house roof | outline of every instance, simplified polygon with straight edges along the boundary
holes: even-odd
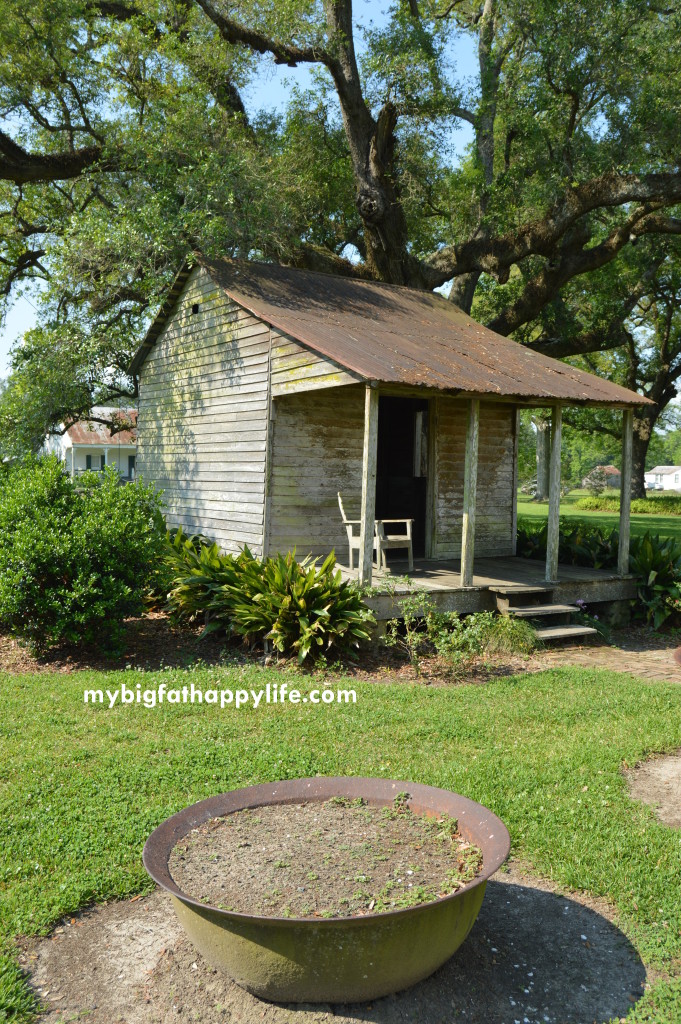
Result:
[[[648,471],[647,470],[645,475],[654,474],[663,475],[667,475],[681,471],[681,466],[657,466]]]
[[[72,443],[92,446],[123,445],[136,446],[136,430],[122,430],[112,434],[109,428],[102,423],[87,421],[80,421],[67,429],[66,433]],[[120,415],[136,424],[137,418],[137,410],[121,410]],[[119,415],[117,409],[113,416]]]
[[[632,391],[529,349],[484,327],[442,296],[432,292],[293,269],[276,265],[198,258],[198,262],[230,298],[273,327],[353,373],[361,379],[467,393],[561,401],[572,404],[641,405],[648,401]],[[131,372],[138,372],[170,315],[191,271],[187,265],[180,273],[131,365]]]

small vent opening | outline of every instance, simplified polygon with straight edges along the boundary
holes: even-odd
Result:
[[[199,310],[199,303],[193,303],[191,309],[191,313],[194,314],[198,314]]]

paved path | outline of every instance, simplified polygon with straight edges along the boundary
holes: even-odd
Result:
[[[655,637],[640,629],[631,629],[614,634],[612,647],[602,643],[551,647],[537,655],[531,667],[560,667],[566,665],[576,665],[592,668],[603,668],[619,672],[626,672],[645,679],[668,681],[681,683],[681,665],[674,660],[674,652],[679,646],[679,638]]]

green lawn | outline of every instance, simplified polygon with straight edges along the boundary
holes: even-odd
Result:
[[[574,507],[579,498],[586,496],[588,492],[583,490],[576,490],[561,498],[560,511],[561,517],[578,519],[607,530],[618,527],[619,519],[618,513],[590,512],[580,510]],[[681,516],[631,515],[631,527],[632,535],[640,535],[649,531],[661,537],[673,537],[681,541]],[[518,516],[524,519],[546,519],[548,515],[548,502],[535,503],[519,492],[517,504]]]
[[[310,775],[363,774],[419,781],[453,789],[489,806],[509,825],[515,853],[558,883],[603,896],[617,905],[618,922],[648,964],[665,975],[630,1013],[629,1022],[681,1023],[681,835],[656,822],[650,809],[627,799],[620,768],[656,752],[681,747],[681,689],[673,685],[645,683],[613,673],[567,669],[455,688],[341,683],[358,691],[356,705],[272,705],[238,710],[192,705],[84,707],[83,688],[165,684],[257,688],[283,679],[282,673],[251,667],[181,671],[1,677],[0,741],[3,770],[0,782],[0,930],[5,949],[0,968],[0,1020],[29,1021],[31,1001],[12,959],[11,940],[18,933],[44,933],[59,917],[91,902],[150,890],[139,856],[146,836],[166,815],[210,794],[255,782]],[[285,677],[304,691],[318,685],[310,676]]]

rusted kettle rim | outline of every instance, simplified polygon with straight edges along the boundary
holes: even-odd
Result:
[[[143,849],[143,866],[155,882],[186,905],[230,919],[276,923],[281,925],[350,926],[359,922],[409,915],[434,905],[451,901],[489,879],[507,859],[510,851],[510,836],[501,819],[480,804],[447,790],[421,784],[378,778],[346,777],[314,777],[255,785],[223,793],[193,804],[168,818],[151,833]],[[390,806],[397,795],[405,792],[409,794],[408,806],[416,814],[447,814],[456,819],[465,838],[481,847],[483,855],[482,871],[472,880],[453,893],[425,903],[382,913],[371,913],[349,917],[311,918],[266,916],[226,910],[200,901],[182,891],[171,876],[168,865],[172,849],[190,832],[208,821],[237,811],[269,805],[325,801],[334,797],[362,798],[374,806]]]

